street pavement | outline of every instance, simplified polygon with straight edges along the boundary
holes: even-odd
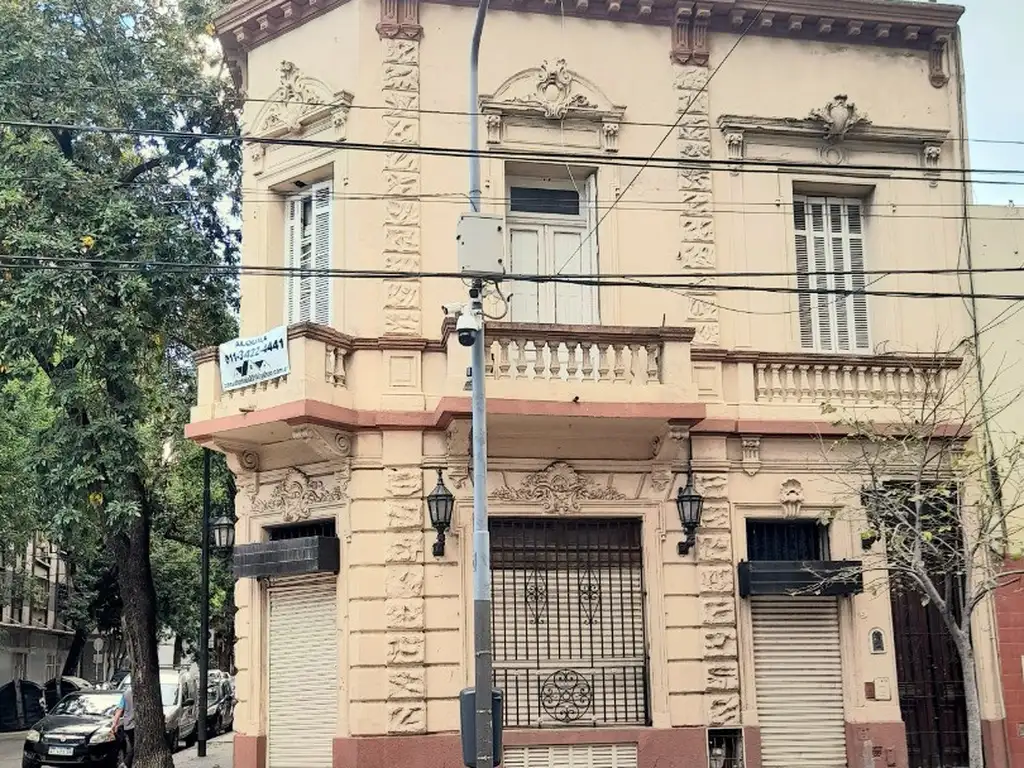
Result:
[[[228,733],[211,740],[207,745],[207,756],[203,758],[196,757],[196,748],[184,749],[176,753],[174,759],[175,768],[231,768],[233,751],[233,733]],[[24,742],[24,732],[16,733],[0,733],[0,768],[21,768],[22,746]]]

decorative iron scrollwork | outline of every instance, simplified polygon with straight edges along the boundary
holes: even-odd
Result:
[[[577,672],[570,669],[560,669],[551,674],[543,683],[540,694],[541,706],[553,718],[563,723],[575,722],[581,719],[590,711],[593,704],[593,689],[590,683]]]
[[[531,623],[538,625],[542,623],[547,607],[547,588],[546,583],[542,581],[538,572],[534,571],[528,576],[524,594],[524,601],[526,605]]]
[[[600,606],[601,598],[601,586],[593,571],[589,569],[579,572],[578,580],[579,600],[580,606],[583,616],[588,624],[593,624],[595,617]]]

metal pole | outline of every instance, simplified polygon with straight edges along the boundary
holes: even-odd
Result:
[[[211,451],[207,448],[203,448],[203,511],[202,520],[200,624],[199,672],[197,739],[197,756],[202,757],[206,756],[207,732],[207,692],[209,649],[209,581],[210,559],[210,518],[211,506],[210,487]]]
[[[473,517],[473,575],[474,621],[476,768],[493,768],[492,697],[491,597],[490,548],[487,514],[487,457],[486,402],[484,376],[486,348],[482,298],[482,280],[476,279],[470,291],[471,311],[481,319],[480,329],[472,349],[471,367],[474,512]],[[469,196],[473,212],[479,212],[481,195],[479,141],[479,51],[489,0],[480,0],[471,43],[469,80],[469,121],[470,127]]]

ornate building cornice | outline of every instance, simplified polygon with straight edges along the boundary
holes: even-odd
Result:
[[[672,27],[670,55],[676,63],[706,64],[709,54],[709,32],[734,32],[745,29],[755,19],[750,34],[839,43],[907,48],[929,52],[931,83],[938,88],[946,85],[945,49],[965,8],[957,5],[899,0],[770,0],[762,12],[763,0],[580,0],[564,4],[565,12],[578,17]],[[244,65],[248,51],[303,24],[348,0],[239,0],[216,19],[217,34],[237,85],[244,87]],[[382,37],[418,39],[423,32],[419,21],[419,0],[380,0],[379,33]],[[549,0],[492,0],[491,9],[531,13],[560,14],[562,6]],[[476,0],[429,0],[445,4],[476,7]]]

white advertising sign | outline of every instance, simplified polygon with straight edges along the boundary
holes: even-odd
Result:
[[[285,376],[289,373],[287,330],[286,326],[279,326],[260,336],[248,338],[236,338],[219,346],[221,385],[223,391],[241,388],[260,382]]]

